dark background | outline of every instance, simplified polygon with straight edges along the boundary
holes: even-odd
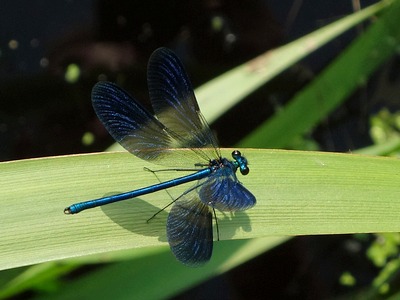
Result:
[[[296,1],[292,3],[277,1],[252,1],[244,4],[240,1],[70,1],[17,1],[5,0],[0,3],[0,97],[2,105],[0,112],[0,160],[6,160],[64,154],[100,151],[113,142],[95,116],[90,103],[90,90],[94,83],[100,79],[115,81],[145,103],[148,99],[146,84],[146,66],[148,58],[154,49],[163,46],[171,47],[182,59],[195,87],[231,68],[268,50],[294,40],[352,12],[353,8],[351,1]],[[282,105],[346,47],[359,32],[353,30],[342,35],[276,78],[212,125],[220,141],[221,146],[231,146],[273,114],[277,106]],[[313,136],[322,150],[335,151],[346,151],[359,148],[370,144],[368,114],[385,103],[372,103],[367,89],[374,86],[373,82],[364,90],[359,92],[313,132]],[[67,67],[72,63],[79,65],[81,74],[77,82],[69,83],[64,78]],[[82,136],[88,132],[94,133],[95,142],[88,145],[82,143]],[[364,6],[375,1],[364,1]],[[12,47],[14,40],[19,44]],[[245,108],[246,114],[240,113]]]

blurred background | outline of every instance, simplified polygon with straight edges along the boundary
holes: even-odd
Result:
[[[96,117],[91,105],[90,93],[93,85],[99,80],[109,80],[119,84],[149,107],[146,80],[146,67],[149,56],[158,47],[165,46],[175,51],[184,64],[195,87],[271,49],[284,45],[358,10],[380,1],[301,1],[255,0],[251,1],[221,0],[158,1],[64,0],[57,1],[41,0],[2,0],[0,6],[0,161],[48,156],[102,151],[112,144],[113,140]],[[375,239],[372,235],[357,236],[342,236],[298,237],[224,274],[174,296],[173,299],[325,299],[347,294],[355,288],[367,287],[380,271],[368,258],[365,251]],[[383,115],[397,133],[400,124],[397,113],[400,105],[398,98],[387,96],[399,94],[399,55],[384,64],[356,92],[312,130],[302,143],[294,142],[286,148],[294,149],[348,152],[371,145],[375,141],[371,132],[371,118]],[[374,20],[369,21],[339,36],[288,69],[246,98],[211,125],[223,148],[235,145],[283,106],[302,88],[309,83],[358,36]],[[342,283],[343,274],[348,271],[357,279],[355,284]],[[69,280],[97,270],[94,266],[75,272]],[[37,292],[28,291],[20,298],[37,296]]]
[[[146,82],[146,65],[151,52],[161,46],[170,47],[179,55],[185,65],[195,87],[236,66],[266,51],[296,39],[353,12],[353,3],[349,1],[304,2],[300,0],[285,4],[280,1],[254,1],[244,4],[240,1],[170,1],[166,4],[162,1],[84,1],[5,1],[1,3],[0,85],[2,106],[0,118],[1,142],[0,160],[6,160],[64,154],[100,151],[113,141],[97,119],[91,106],[90,91],[95,82],[102,79],[115,81],[144,102],[148,101]],[[212,126],[216,131],[222,146],[231,146],[272,114],[321,70],[351,42],[358,33],[355,29],[340,36],[281,75],[253,94]],[[341,108],[316,128],[312,134],[320,149],[332,151],[346,151],[359,148],[370,143],[368,128],[368,114],[379,106],[396,104],[388,103],[377,103],[376,98],[370,100],[375,81],[356,94]],[[377,1],[363,1],[363,7]],[[245,105],[246,114],[239,113]]]

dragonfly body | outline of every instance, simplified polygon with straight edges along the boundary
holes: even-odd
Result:
[[[207,177],[212,172],[212,168],[206,168],[192,174],[156,184],[146,187],[132,191],[111,196],[78,203],[72,205],[65,209],[65,214],[75,214],[80,212],[84,210],[120,201],[137,197],[169,188],[189,182]]]
[[[247,159],[237,150],[232,152],[232,160],[221,157],[216,140],[200,111],[189,80],[180,61],[171,50],[160,48],[153,53],[150,59],[148,69],[148,83],[151,102],[156,116],[147,111],[142,105],[115,84],[108,82],[100,82],[95,85],[92,92],[92,102],[98,116],[114,139],[130,152],[138,157],[148,161],[171,167],[193,168],[197,166],[204,166],[204,168],[191,174],[125,193],[73,204],[63,211],[67,214],[76,214],[83,210],[140,196],[190,182],[195,181],[194,185],[173,201],[173,205],[167,219],[167,236],[172,252],[179,261],[190,266],[197,266],[206,263],[211,257],[213,245],[212,210],[217,209],[221,211],[239,211],[248,209],[255,205],[256,199],[238,180],[235,174],[238,168],[243,176],[249,173]],[[192,151],[177,151],[176,148],[190,149]]]

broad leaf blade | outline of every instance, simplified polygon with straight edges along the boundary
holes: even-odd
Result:
[[[166,212],[162,213],[147,225],[146,220],[171,200],[165,192],[158,192],[144,197],[85,211],[77,215],[63,215],[63,208],[74,202],[91,199],[112,193],[123,192],[155,183],[152,173],[141,171],[145,163],[128,153],[103,153],[103,154],[68,156],[0,163],[0,171],[2,175],[0,218],[2,222],[0,238],[0,268],[5,269],[59,259],[124,249],[166,245],[165,230]],[[397,159],[344,154],[274,150],[259,150],[243,149],[251,164],[250,175],[239,177],[243,183],[257,198],[257,205],[250,210],[232,215],[218,214],[221,240],[287,235],[334,234],[361,232],[400,232],[397,212],[400,208],[399,163]],[[189,186],[179,186],[173,192],[182,192]],[[230,149],[223,153],[229,155]]]

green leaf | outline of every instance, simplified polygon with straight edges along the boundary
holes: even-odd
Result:
[[[0,238],[0,269],[5,269],[59,259],[133,248],[139,248],[166,244],[165,225],[167,212],[162,212],[148,224],[146,220],[171,200],[165,192],[154,193],[143,197],[82,212],[76,215],[63,215],[63,209],[74,202],[92,199],[149,185],[155,182],[153,174],[141,170],[148,164],[128,153],[104,153],[100,154],[67,156],[0,163],[2,178],[0,192],[1,201],[0,216],[2,223]],[[253,209],[233,214],[218,214],[221,240],[242,239],[268,236],[373,232],[393,232],[400,231],[397,212],[400,207],[400,188],[398,184],[400,177],[400,161],[396,159],[330,153],[243,149],[251,164],[251,173],[247,176],[241,176],[240,180],[256,196],[258,203]],[[188,185],[174,188],[174,193],[181,193]],[[223,155],[228,156],[231,150],[226,150]]]

